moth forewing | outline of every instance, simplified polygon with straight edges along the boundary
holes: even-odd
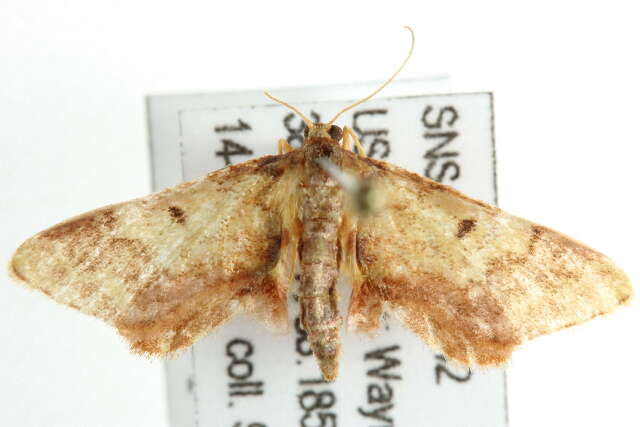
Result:
[[[136,351],[163,355],[185,348],[233,315],[234,310],[249,310],[274,325],[286,325],[286,298],[295,260],[295,235],[285,233],[283,226],[293,222],[296,181],[300,167],[292,152],[289,156],[268,156],[217,171],[201,179],[139,199],[97,210],[59,224],[32,237],[18,249],[9,266],[14,276],[58,301],[97,316],[116,326]]]
[[[496,208],[469,198],[450,188],[383,162],[368,160],[371,167],[379,171],[380,179],[395,190],[389,193],[385,211],[359,223],[355,246],[355,255],[360,273],[360,283],[354,285],[350,314],[353,324],[364,330],[375,328],[385,303],[391,306],[408,326],[429,343],[441,349],[448,358],[464,365],[497,365],[505,362],[517,345],[530,338],[579,323],[611,311],[628,300],[632,292],[628,278],[609,258],[557,232],[510,215]]]

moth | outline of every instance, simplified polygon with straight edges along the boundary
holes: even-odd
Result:
[[[379,160],[368,158],[352,129],[333,124],[341,114],[374,96],[399,73],[414,49],[413,31],[411,49],[400,68],[375,92],[340,111],[328,123],[314,123],[291,105],[267,95],[299,115],[306,124],[304,144],[296,150],[280,139],[277,155],[269,155],[213,172],[205,177],[138,199],[101,208],[68,220],[35,235],[21,245],[9,263],[12,277],[60,302],[112,324],[137,353],[166,356],[187,347],[239,312],[249,313],[276,328],[287,328],[287,300],[296,271],[300,271],[300,285],[296,291],[301,311],[301,322],[325,380],[337,378],[342,320],[338,307],[336,284],[341,273],[353,283],[347,317],[351,329],[368,332],[377,330],[383,312],[392,312],[433,349],[441,352],[451,361],[464,365],[484,366],[504,364],[518,345],[532,338],[586,321],[611,311],[631,298],[632,291],[628,278],[609,258],[558,232],[511,215],[439,183]]]

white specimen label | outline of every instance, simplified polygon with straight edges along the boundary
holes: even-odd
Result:
[[[324,383],[299,322],[297,304],[290,297],[290,331],[284,335],[275,335],[249,316],[241,315],[232,319],[176,359],[167,361],[167,380],[171,426],[273,427],[290,426],[312,427],[459,426],[507,426],[504,370],[491,369],[475,372],[450,366],[392,316],[383,320],[381,330],[374,336],[365,336],[344,331],[339,377],[335,383]],[[490,93],[382,97],[374,99],[348,112],[335,123],[354,128],[369,156],[387,161],[454,187],[475,198],[496,204],[492,98]],[[276,154],[278,138],[285,138],[296,148],[302,143],[303,121],[289,111],[254,93],[189,96],[163,96],[149,98],[150,128],[155,190],[200,177],[214,170],[268,154]],[[274,91],[316,121],[327,120],[353,99],[350,94],[341,98],[339,88],[330,87],[321,101],[304,102],[306,91],[289,89],[289,97]],[[341,281],[343,315],[350,291],[350,283]]]

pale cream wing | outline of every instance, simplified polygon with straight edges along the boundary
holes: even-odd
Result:
[[[277,326],[286,327],[286,294],[293,272],[297,241],[296,227],[293,222],[301,164],[296,151],[282,156],[268,156],[217,171],[203,178],[142,198],[102,208],[71,219],[35,235],[20,246],[10,263],[10,271],[14,277],[59,302],[100,318],[115,326],[136,351],[163,354],[188,346],[239,310],[249,311]]]
[[[598,315],[610,312],[630,298],[632,291],[627,277],[609,258],[557,232],[510,215],[496,208],[469,198],[451,188],[383,162],[349,156],[343,167],[355,174],[374,178],[386,196],[386,207],[376,215],[362,219],[351,227],[345,250],[354,282],[349,318],[351,325],[360,330],[370,331],[377,327],[380,315],[387,306],[436,351],[441,351],[450,359],[463,364],[492,365],[506,361],[516,346],[528,339],[586,321]]]

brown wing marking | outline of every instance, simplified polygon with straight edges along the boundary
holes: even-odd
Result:
[[[250,312],[276,328],[286,328],[287,320],[286,294],[293,272],[294,253],[299,237],[293,222],[296,208],[295,191],[298,182],[300,163],[295,152],[280,156],[268,156],[215,172],[200,180],[183,184],[147,197],[99,209],[69,220],[42,232],[28,240],[18,249],[10,264],[10,271],[15,278],[48,295],[59,302],[100,318],[113,325],[127,338],[134,350],[147,353],[163,354],[187,347],[238,311]]]
[[[493,365],[505,362],[516,346],[528,339],[586,321],[596,316],[610,312],[630,298],[632,291],[627,277],[609,258],[557,232],[510,215],[496,208],[469,198],[450,188],[383,162],[349,156],[351,163],[345,162],[346,168],[353,173],[375,177],[386,195],[386,207],[378,214],[361,220],[344,234],[346,257],[354,283],[349,316],[349,325],[362,331],[371,331],[378,327],[380,315],[386,309],[394,312],[435,350],[440,350],[451,360],[464,364]]]

